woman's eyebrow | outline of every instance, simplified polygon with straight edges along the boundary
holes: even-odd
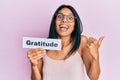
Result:
[[[67,14],[61,13],[63,12],[58,12],[58,14],[69,15],[74,15],[71,13]]]

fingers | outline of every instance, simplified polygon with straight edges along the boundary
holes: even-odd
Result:
[[[96,39],[92,37],[89,37],[89,41],[95,41]]]
[[[37,56],[30,57],[30,61],[34,64],[36,64],[38,61],[39,60],[44,56],[42,53],[41,55],[37,55]]]
[[[104,38],[104,36],[101,36],[98,40],[92,37],[89,37],[87,45],[87,47],[91,47],[96,45],[97,46],[99,47],[101,43]]]
[[[96,40],[95,38],[91,37],[89,37],[88,41],[88,45],[94,45],[94,44]]]
[[[99,45],[100,45],[104,38],[104,36],[101,36],[99,39]]]
[[[30,60],[32,64],[36,65],[38,63],[38,59],[39,61],[45,54],[46,53],[44,49],[38,48],[30,50],[29,49],[27,56],[29,60]]]
[[[30,57],[40,54],[44,53],[44,50],[42,49],[31,49],[33,50],[29,50],[28,53],[28,57]]]

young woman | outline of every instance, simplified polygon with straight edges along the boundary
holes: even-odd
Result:
[[[46,51],[40,48],[34,49],[28,51],[28,59],[30,60],[31,64],[32,71],[31,78],[33,80],[84,80],[84,65],[85,63],[85,68],[88,76],[90,79],[91,80],[98,80],[100,72],[99,55],[99,48],[102,41],[104,37],[103,36],[98,39],[98,40],[92,37],[87,38],[85,35],[81,35],[82,31],[82,24],[80,19],[77,13],[73,7],[69,5],[61,5],[56,11],[51,22],[50,30],[48,39],[49,38],[60,39],[62,40],[62,47],[60,51],[54,50],[50,50]]]

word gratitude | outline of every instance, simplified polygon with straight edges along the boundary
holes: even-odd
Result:
[[[59,39],[54,39],[40,38],[35,38],[27,37],[23,37],[23,48],[42,48],[48,50],[61,50],[61,40]]]

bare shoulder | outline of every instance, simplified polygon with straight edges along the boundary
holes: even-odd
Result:
[[[88,41],[88,37],[86,35],[82,35],[81,38],[81,43],[87,43]]]
[[[83,60],[85,63],[89,61],[91,61],[91,57],[89,53],[89,50],[87,46],[88,42],[88,37],[84,35],[82,35],[81,38],[81,51]]]
[[[88,37],[84,35],[82,35],[81,38],[81,44],[80,45],[83,51],[84,47],[85,49],[88,41]]]
[[[88,40],[87,36],[83,35],[81,35],[81,41],[80,46],[78,51],[81,55],[82,57],[82,54],[87,44]]]

